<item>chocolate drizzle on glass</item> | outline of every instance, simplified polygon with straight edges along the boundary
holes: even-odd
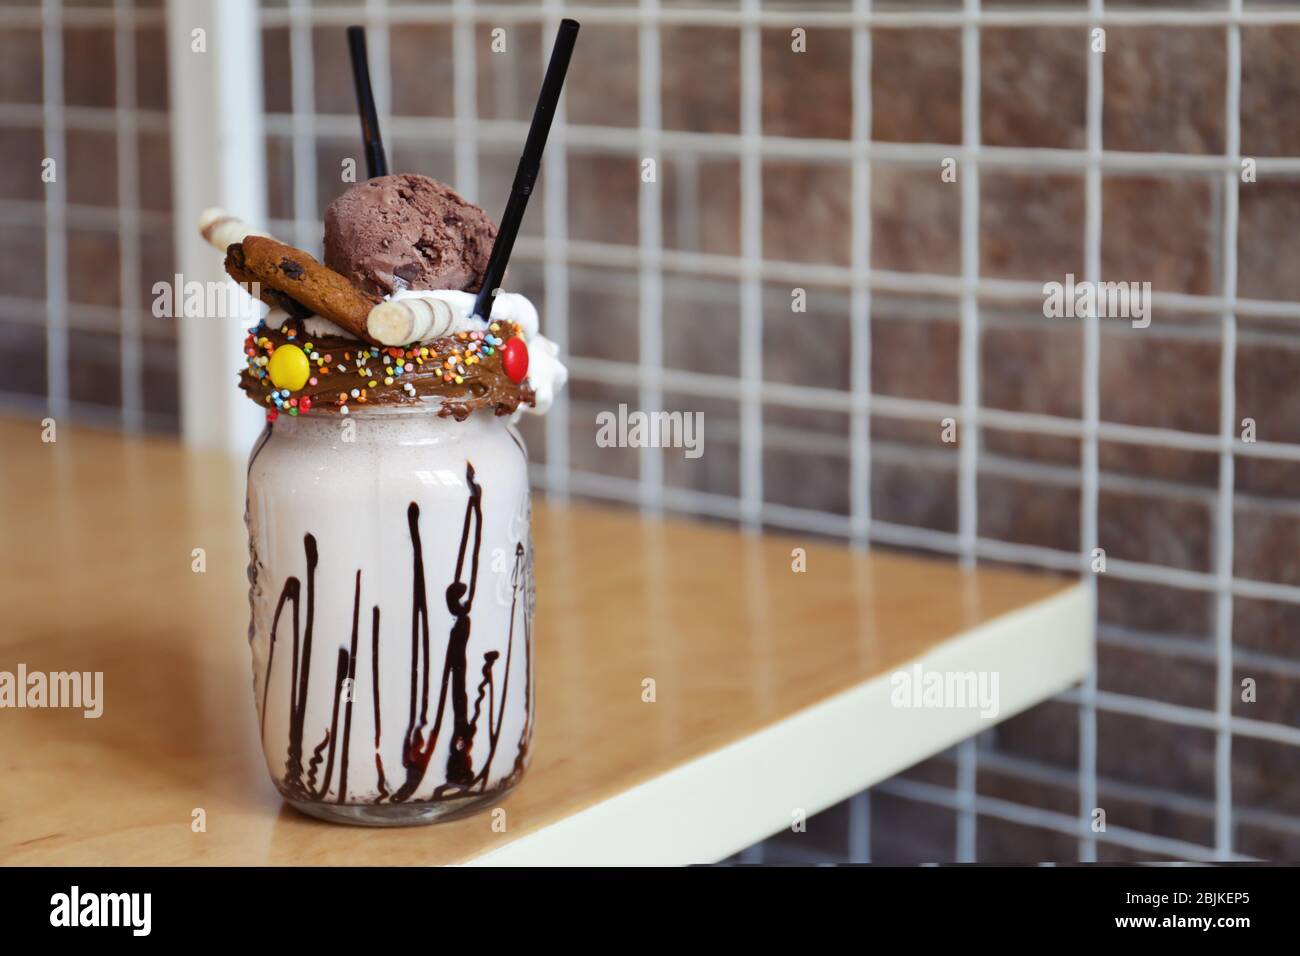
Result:
[[[499,655],[495,651],[485,654],[483,672],[484,680],[479,689],[480,698],[485,684],[489,693],[489,749],[483,768],[474,782],[481,782],[485,789],[491,765],[495,756],[504,721],[504,711],[508,694],[514,639],[515,617],[520,589],[523,583],[523,565],[525,553],[522,542],[516,544],[515,562],[512,574],[512,592],[510,624],[501,694],[500,709],[495,709],[493,674],[493,664]],[[525,726],[521,736],[521,747],[527,732],[530,714],[527,708],[527,694],[528,682],[526,682],[525,705]],[[518,758],[515,769],[519,769]]]
[[[343,747],[340,759],[340,780],[338,802],[342,803],[347,792],[348,762],[354,693],[360,605],[361,571],[357,570],[350,647],[347,657],[346,696],[343,742]],[[338,705],[336,697],[336,710]]]
[[[372,606],[371,652],[377,793],[373,803],[410,801],[422,784],[437,747],[450,696],[451,734],[445,782],[434,789],[431,800],[441,801],[485,792],[504,723],[520,596],[527,600],[531,570],[523,541],[516,544],[511,580],[512,592],[510,622],[499,697],[495,666],[502,654],[495,650],[484,653],[471,715],[466,678],[472,607],[477,589],[482,539],[482,491],[471,462],[466,464],[466,482],[469,490],[454,579],[445,589],[445,599],[452,618],[431,728],[429,722],[431,664],[428,604],[418,503],[410,502],[407,513],[412,552],[412,619],[410,705],[401,754],[406,779],[391,793],[381,757],[382,732],[379,669],[380,607]],[[324,802],[332,789],[336,762],[340,768],[335,803],[347,803],[351,724],[360,625],[361,571],[356,571],[350,645],[338,649],[331,721],[303,770],[304,739],[314,623],[315,572],[319,560],[314,535],[304,536],[307,573],[305,628],[299,634],[301,580],[291,576],[285,580],[274,614],[262,702],[263,734],[279,625],[286,605],[292,605],[293,659],[290,679],[289,736],[282,790],[293,800]],[[524,726],[511,772],[503,786],[511,785],[522,772],[531,736],[531,629],[526,612],[523,632],[525,663]],[[473,767],[473,746],[485,704],[487,713],[487,748],[481,769]],[[338,749],[340,713],[342,717],[342,750]]]
[[[467,464],[467,481],[470,491],[456,566],[456,578],[446,591],[445,600],[454,622],[450,632],[448,650],[444,667],[443,690],[445,695],[448,674],[451,679],[453,718],[452,740],[446,770],[448,785],[465,786],[473,781],[471,750],[475,731],[467,718],[466,653],[471,630],[471,612],[477,586],[482,533],[481,487],[475,482],[473,464]],[[475,531],[468,585],[462,581],[471,525]]]
[[[379,643],[380,609],[377,605],[372,608],[372,680],[374,715],[374,740],[376,769],[378,784],[378,802],[389,796],[381,753],[382,726],[378,675],[379,671]]]
[[[285,784],[293,795],[306,795],[308,791],[302,780],[303,739],[314,622],[315,572],[318,560],[316,541],[313,535],[307,534],[304,538],[307,572],[306,624],[300,649],[298,621],[298,601],[294,600],[294,626],[293,659],[290,689],[290,722]],[[286,581],[285,592],[292,586],[296,593],[300,588],[296,579],[291,577]],[[278,626],[278,610],[272,631]],[[283,608],[283,596],[278,609]],[[270,677],[270,670],[268,666],[268,682]]]

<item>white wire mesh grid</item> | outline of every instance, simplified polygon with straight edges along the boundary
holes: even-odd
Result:
[[[65,7],[63,0],[44,0],[32,6],[0,8],[0,29],[26,27],[40,30],[42,104],[6,103],[0,110],[0,129],[42,129],[44,157],[66,157],[67,131],[115,132],[116,207],[69,204],[64,175],[56,175],[46,186],[44,201],[0,200],[0,222],[44,231],[46,299],[34,300],[0,291],[0,320],[15,323],[41,323],[45,326],[46,394],[43,398],[14,394],[0,394],[6,407],[66,414],[101,424],[116,424],[133,433],[149,427],[167,427],[168,417],[146,412],[143,390],[145,339],[141,324],[142,306],[139,284],[142,233],[165,235],[170,227],[165,214],[141,210],[138,132],[161,133],[169,129],[166,112],[137,109],[136,29],[163,25],[163,10],[137,10],[131,0],[117,0],[98,8]],[[115,100],[114,108],[65,106],[64,99],[64,28],[108,27],[112,30]],[[119,301],[117,308],[69,302],[68,233],[70,227],[113,233],[117,237]],[[78,331],[110,331],[119,335],[119,406],[111,407],[74,400],[70,397],[69,354],[71,335]]]
[[[741,483],[738,497],[665,486],[660,461],[647,455],[637,480],[570,469],[567,397],[561,397],[546,424],[547,458],[533,477],[553,495],[577,493],[738,521],[751,531],[766,525],[936,551],[971,561],[983,558],[1078,572],[1096,590],[1089,559],[1098,539],[1098,503],[1101,489],[1148,481],[1100,473],[1097,446],[1109,442],[1215,454],[1218,458],[1213,570],[1207,573],[1109,558],[1106,573],[1117,579],[1209,593],[1214,597],[1215,706],[1213,711],[1098,690],[1096,676],[1057,699],[1079,706],[1078,817],[976,794],[976,763],[1060,780],[1055,771],[977,748],[975,740],[956,748],[956,789],[898,779],[878,785],[881,792],[955,810],[958,822],[954,859],[974,860],[978,815],[1077,836],[1080,860],[1095,860],[1098,841],[1138,851],[1198,860],[1245,858],[1233,848],[1234,822],[1252,821],[1296,831],[1294,819],[1232,805],[1231,747],[1234,735],[1300,747],[1300,728],[1233,715],[1232,601],[1236,597],[1300,604],[1300,587],[1233,575],[1234,459],[1300,462],[1298,445],[1237,440],[1234,380],[1239,317],[1298,322],[1300,303],[1236,298],[1242,26],[1300,23],[1295,7],[1243,8],[1242,0],[1226,0],[1224,9],[1108,9],[1098,0],[1079,10],[985,10],[978,0],[944,11],[875,10],[869,0],[842,11],[775,9],[744,0],[737,9],[663,6],[656,0],[625,7],[565,5],[562,1],[478,7],[472,0],[391,6],[384,0],[325,7],[289,0],[287,7],[263,9],[262,25],[290,28],[293,113],[267,116],[267,133],[293,138],[293,221],[272,225],[310,245],[321,232],[315,182],[315,143],[356,138],[355,116],[316,114],[312,98],[312,27],[362,22],[368,24],[373,62],[384,63],[393,24],[450,23],[455,29],[453,119],[393,117],[387,71],[377,71],[375,92],[390,142],[454,144],[456,182],[473,194],[481,145],[516,145],[526,131],[523,121],[477,119],[473,30],[480,24],[540,23],[547,39],[564,15],[593,24],[633,24],[639,31],[639,128],[570,125],[560,109],[544,166],[543,236],[521,238],[516,255],[542,263],[546,280],[544,314],[552,338],[567,348],[570,265],[635,269],[639,276],[640,362],[579,358],[570,363],[575,379],[636,388],[643,408],[661,408],[665,392],[740,402]],[[1215,435],[1100,420],[1098,319],[1084,320],[1083,413],[1079,419],[983,407],[979,399],[979,306],[987,302],[1041,303],[1041,284],[979,275],[979,170],[986,169],[1076,170],[1085,176],[1085,279],[1101,279],[1101,177],[1110,172],[1216,173],[1224,186],[1220,294],[1155,293],[1154,308],[1219,318],[1221,420]],[[1225,148],[1222,155],[1105,151],[1101,138],[1103,54],[1089,54],[1085,149],[994,148],[980,143],[980,30],[986,26],[1222,26],[1227,44]],[[0,317],[19,321],[46,315],[49,410],[78,412],[67,393],[68,335],[79,328],[121,328],[123,345],[121,422],[141,428],[139,309],[126,276],[138,268],[140,229],[164,226],[139,208],[134,136],[118,136],[119,213],[69,204],[61,186],[48,190],[45,202],[0,201],[0,221],[45,226],[48,303],[0,295]],[[741,255],[681,253],[662,248],[662,206],[642,189],[637,246],[617,246],[568,238],[566,152],[571,147],[593,153],[737,157],[741,165]],[[0,25],[42,26],[45,101],[42,107],[0,103],[0,127],[43,127],[47,155],[61,155],[65,130],[166,130],[167,115],[134,106],[132,27],[161,22],[161,11],[136,10],[125,0],[109,8],[65,8],[60,0],[43,0],[41,8],[0,10]],[[1095,834],[1089,825],[1098,790],[1096,715],[1100,710],[1215,732],[1214,842],[1211,847],[1113,826]],[[962,146],[871,142],[872,28],[948,28],[962,31]],[[852,32],[853,138],[838,142],[766,135],[761,130],[761,29],[838,27]],[[951,155],[962,168],[960,276],[872,269],[870,188],[872,163],[935,167]],[[960,305],[960,400],[957,404],[872,394],[870,327],[874,292],[949,296]],[[762,163],[773,158],[849,165],[853,173],[851,266],[811,265],[763,258]],[[850,391],[764,382],[761,347],[763,284],[836,286],[849,295],[852,338]],[[959,518],[956,534],[873,519],[869,492],[872,462],[917,456],[914,448],[870,440],[871,416],[929,422],[954,417],[963,427],[958,460]],[[660,129],[660,27],[666,24],[737,27],[741,44],[741,126],[738,135]],[[850,515],[827,513],[764,501],[761,465],[765,447],[838,449],[789,429],[764,427],[761,404],[845,412],[850,417]],[[742,293],[742,352],[738,378],[664,368],[661,316],[664,273],[737,279]],[[1079,553],[980,537],[977,525],[978,473],[1027,473],[1047,481],[1076,481],[1081,489]],[[62,27],[66,25],[115,27],[119,96],[115,110],[62,106]],[[124,297],[116,311],[66,301],[68,223],[120,232]],[[1079,472],[980,455],[978,435],[985,427],[1081,440]],[[851,806],[849,856],[869,860],[869,805],[864,794]],[[1260,176],[1300,177],[1300,157],[1255,157]],[[1120,644],[1140,639],[1103,628],[1102,640]],[[1171,802],[1170,793],[1133,787],[1154,802]],[[1159,333],[1176,338],[1206,333],[1179,327]]]

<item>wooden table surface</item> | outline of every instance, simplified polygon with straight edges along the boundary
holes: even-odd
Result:
[[[634,512],[538,502],[535,512],[537,558],[537,727],[533,762],[520,787],[493,813],[431,827],[376,830],[331,825],[304,817],[282,805],[266,774],[257,742],[247,641],[247,545],[242,520],[243,464],[159,439],[132,439],[62,425],[53,444],[42,442],[39,422],[0,419],[0,671],[103,671],[103,716],[58,709],[0,709],[0,862],[30,864],[423,864],[470,861],[600,860],[667,862],[716,859],[789,824],[792,805],[810,814],[978,729],[934,714],[935,733],[911,732],[925,723],[879,703],[891,671],[959,649],[967,661],[1003,669],[1002,718],[1080,679],[1092,650],[1083,589],[1073,581],[846,548],[810,536],[749,536],[701,523],[644,520]],[[793,548],[806,548],[807,571],[792,571]],[[642,701],[644,679],[655,680],[655,702]],[[192,570],[195,548],[205,551],[206,571]]]

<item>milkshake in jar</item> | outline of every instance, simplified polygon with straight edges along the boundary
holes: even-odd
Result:
[[[325,263],[213,211],[202,224],[206,236],[227,251],[226,270],[273,306],[246,338],[241,387],[266,410],[267,423],[249,458],[247,506],[251,618],[249,633],[261,743],[272,780],[286,801],[307,814],[338,821],[382,826],[432,822],[492,804],[518,782],[528,763],[534,713],[533,566],[526,448],[513,423],[522,412],[544,412],[567,376],[554,344],[539,333],[537,312],[524,296],[498,293],[485,320],[476,310],[497,231],[485,213],[428,176],[400,175],[369,179],[335,200],[326,213]]]
[[[343,425],[324,415],[281,416],[269,423],[249,462],[247,520],[250,539],[251,644],[261,740],[270,774],[287,802],[312,815],[370,823],[410,823],[462,812],[499,797],[517,782],[527,764],[533,719],[532,629],[533,583],[526,457],[523,444],[509,419],[472,414],[463,423],[422,408],[376,407],[356,411]]]

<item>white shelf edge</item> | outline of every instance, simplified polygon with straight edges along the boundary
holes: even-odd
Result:
[[[976,710],[906,709],[890,706],[892,670],[614,796],[467,861],[467,865],[676,865],[717,861],[792,825],[794,808],[802,808],[809,817],[974,734],[1040,703],[1083,679],[1091,664],[1096,631],[1089,592],[1082,583],[958,634],[898,669],[920,663],[925,671],[996,671],[999,676],[1000,710],[995,718],[982,718]]]

